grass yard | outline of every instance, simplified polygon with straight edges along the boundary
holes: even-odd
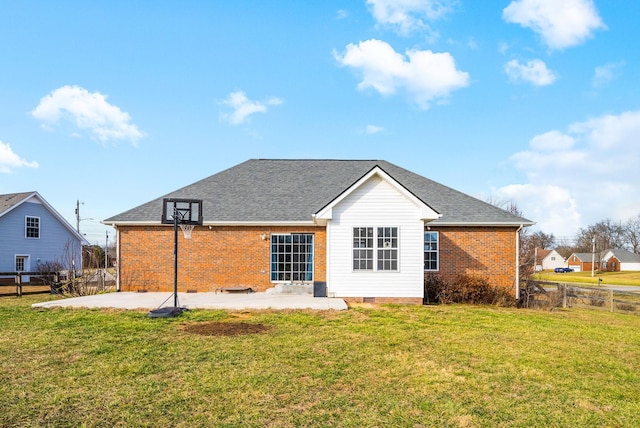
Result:
[[[603,279],[601,284],[640,286],[640,271],[616,272],[596,272],[593,278],[590,271],[578,272],[556,273],[552,271],[536,272],[532,277],[537,280],[573,283],[579,283],[595,285],[599,285],[599,278]]]
[[[640,332],[638,317],[591,310],[561,310],[549,312],[505,308],[462,306],[399,306],[361,307],[342,312],[272,311],[238,312],[214,311],[190,311],[175,319],[147,319],[144,312],[88,310],[32,310],[29,304],[51,298],[47,296],[0,297],[0,426],[236,426],[277,427],[319,426],[383,427],[570,426],[640,426]],[[240,323],[261,328],[232,330],[240,335],[202,335],[208,323]]]

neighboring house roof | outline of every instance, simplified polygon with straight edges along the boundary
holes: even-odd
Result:
[[[31,196],[37,192],[24,192],[22,193],[6,194],[0,195],[0,217],[1,217],[16,207],[27,199]]]
[[[552,251],[552,250],[537,249],[537,259],[541,261],[545,259]]]
[[[36,200],[44,206],[59,222],[79,239],[83,245],[89,245],[90,243],[81,235],[37,192],[33,191],[31,192],[26,192],[0,195],[0,218],[7,214],[21,205],[31,200]]]
[[[640,254],[636,254],[632,252],[622,249],[609,249],[606,254],[610,253],[618,259],[622,263],[640,263]]]
[[[163,198],[190,198],[203,200],[203,216],[205,224],[249,224],[288,223],[313,224],[313,216],[319,213],[376,167],[381,170],[441,217],[430,224],[437,225],[533,225],[532,221],[516,216],[502,209],[382,160],[282,160],[252,159],[134,208],[104,220],[104,224],[160,224]]]
[[[581,262],[591,262],[592,258],[592,253],[572,253],[568,260],[570,263],[575,255]]]

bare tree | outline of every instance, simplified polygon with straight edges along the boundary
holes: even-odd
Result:
[[[636,254],[640,254],[640,213],[636,216],[629,219],[623,226],[623,230],[624,238],[627,244],[629,249]]]
[[[609,219],[605,219],[593,225],[588,226],[579,230],[576,242],[576,248],[581,252],[591,252],[595,241],[596,252],[612,248],[624,248],[624,234],[622,224],[616,223]]]

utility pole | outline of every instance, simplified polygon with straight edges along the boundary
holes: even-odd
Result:
[[[591,273],[591,277],[594,277],[594,273],[595,257],[595,237],[596,236],[592,237],[592,262]]]
[[[81,201],[77,200],[75,212],[76,216],[76,228],[79,235],[80,232],[79,226],[80,224],[80,202]]]
[[[105,243],[105,260],[104,258],[105,264],[104,262],[105,271],[105,273],[108,266],[108,231],[105,231],[106,236]]]

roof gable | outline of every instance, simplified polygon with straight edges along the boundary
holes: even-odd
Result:
[[[28,192],[0,195],[0,218],[25,203],[30,202],[34,202],[43,205],[48,212],[60,223],[80,240],[83,245],[89,245],[89,242],[72,227],[67,220],[59,214],[39,193],[34,191],[35,192]]]
[[[281,224],[315,224],[313,215],[318,213],[350,189],[377,166],[376,173],[383,175],[399,189],[435,212],[443,215],[431,224],[452,225],[508,225],[513,226],[535,224],[530,221],[385,161],[379,160],[311,160],[252,159],[102,221],[107,224],[160,224],[163,198],[195,198],[203,200],[203,219],[205,224],[233,225],[264,224],[272,225]]]
[[[434,210],[398,182],[376,164],[371,170],[337,196],[337,197],[313,215],[316,221],[320,224],[326,224],[326,221],[331,219],[333,208],[374,176],[377,176],[389,184],[413,203],[420,209],[420,220],[427,221],[438,219],[442,216]]]

